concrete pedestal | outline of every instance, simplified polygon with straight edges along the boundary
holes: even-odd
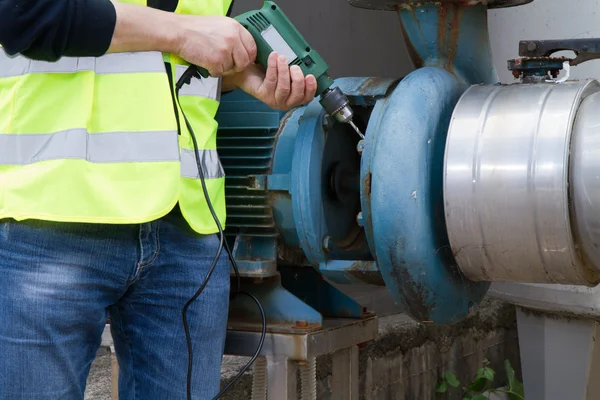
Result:
[[[517,317],[522,370],[525,389],[525,399],[530,400],[600,400],[600,345],[596,340],[599,333],[599,322],[589,319],[568,319],[560,317],[534,313],[526,309],[517,308]]]

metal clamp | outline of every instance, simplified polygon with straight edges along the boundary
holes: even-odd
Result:
[[[600,59],[600,38],[594,38],[590,39],[543,40],[528,40],[520,41],[519,46],[519,56],[522,58],[508,60],[508,69],[513,72],[514,77],[517,79],[521,78],[525,83],[542,81],[550,75],[554,78],[556,78],[565,65],[576,66],[590,60]],[[553,54],[562,51],[574,51],[576,58],[560,57],[552,57]]]

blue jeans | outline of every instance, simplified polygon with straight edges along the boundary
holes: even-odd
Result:
[[[191,231],[177,209],[158,221],[138,225],[67,224],[37,221],[18,222],[11,220],[0,220],[0,400],[34,400],[83,399],[87,376],[100,344],[102,331],[109,315],[120,368],[119,389],[120,400],[185,399],[188,356],[181,314],[182,307],[201,285],[218,248],[218,235],[202,236]],[[193,343],[194,357],[192,392],[194,399],[210,399],[218,393],[229,302],[229,263],[224,249],[220,261],[203,293],[188,310],[188,322]]]

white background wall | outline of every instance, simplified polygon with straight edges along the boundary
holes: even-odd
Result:
[[[502,83],[513,83],[514,79],[506,67],[506,60],[518,57],[518,44],[520,40],[553,39],[568,39],[596,37],[600,38],[600,0],[534,0],[534,2],[523,6],[505,9],[491,10],[489,14],[490,31],[494,61]],[[592,61],[576,67],[571,70],[571,77],[582,78],[589,77],[600,78],[600,61]]]

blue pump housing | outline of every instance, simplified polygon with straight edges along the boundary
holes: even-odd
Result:
[[[348,126],[339,123],[325,114],[317,99],[308,105],[285,113],[276,111],[240,92],[225,94],[217,118],[219,125],[218,148],[226,172],[227,208],[228,212],[227,233],[233,244],[234,255],[244,277],[247,290],[256,294],[265,304],[271,330],[286,330],[297,321],[308,321],[308,327],[319,327],[324,316],[362,318],[369,312],[332,286],[330,282],[385,285],[410,316],[423,323],[450,324],[465,318],[486,294],[490,283],[468,281],[460,272],[450,248],[445,226],[442,184],[443,159],[448,126],[456,103],[469,85],[496,82],[496,73],[492,64],[487,25],[487,8],[483,5],[468,6],[460,2],[442,2],[406,7],[399,12],[403,35],[416,70],[404,78],[338,78],[335,83],[348,97],[356,114],[355,121],[367,136],[363,142]],[[245,329],[257,316],[253,306],[239,299],[232,302],[230,319]]]

